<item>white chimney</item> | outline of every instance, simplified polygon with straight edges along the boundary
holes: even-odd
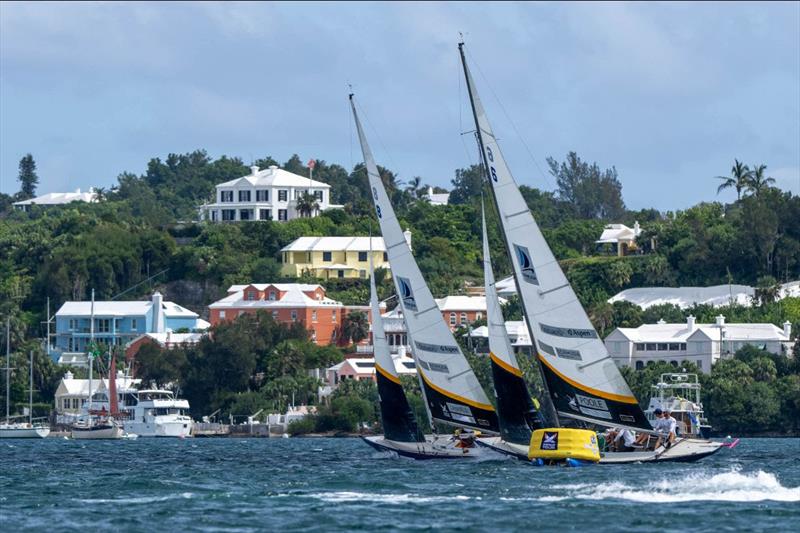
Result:
[[[788,338],[786,339],[791,339],[791,335],[792,323],[787,320],[783,325],[783,329],[784,335]]]
[[[665,320],[662,318],[658,320],[657,324],[661,325],[666,324]]]
[[[695,323],[696,319],[693,315],[689,315],[687,318],[687,326],[689,331],[692,332],[695,330]]]
[[[433,188],[432,186],[428,186],[427,191],[428,197],[431,198],[432,198],[433,192]]]
[[[641,229],[638,221],[635,221],[634,226],[634,235],[638,237],[641,233]]]
[[[278,169],[278,166],[276,165],[273,165],[269,166],[269,169],[274,172],[274,171]]]
[[[716,317],[716,326],[721,327],[725,325],[725,319],[724,315],[721,315],[721,314]]]
[[[156,291],[152,297],[152,315],[153,319],[152,326],[152,332],[157,333],[161,333],[165,331],[165,326],[164,313],[162,307],[162,295]]]
[[[256,175],[260,170],[259,166],[255,165],[254,165],[250,167],[251,173],[251,175]]]
[[[67,371],[64,375],[64,380],[72,380],[74,377],[73,373],[69,371]]]
[[[404,236],[410,250],[412,249],[412,235],[411,231],[407,228],[403,233]]]

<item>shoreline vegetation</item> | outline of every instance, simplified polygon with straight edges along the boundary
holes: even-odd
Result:
[[[222,296],[229,285],[253,282],[320,282],[313,277],[285,278],[280,275],[280,249],[302,235],[369,235],[376,227],[363,164],[349,172],[340,165],[317,160],[313,178],[332,185],[332,202],[346,207],[286,222],[193,223],[197,207],[211,198],[215,185],[250,173],[241,159],[223,156],[213,160],[204,150],[151,159],[141,175],[124,171],[111,189],[96,188],[99,201],[54,207],[34,206],[30,212],[14,211],[11,202],[35,196],[38,177],[32,155],[20,162],[20,193],[0,196],[0,315],[11,318],[12,367],[11,402],[14,409],[27,403],[27,351],[34,350],[34,416],[46,416],[52,410],[54,391],[67,368],[58,366],[41,350],[47,298],[53,312],[66,300],[86,300],[93,288],[98,299],[141,299],[158,289],[170,300],[206,316],[208,304]],[[604,169],[569,152],[563,161],[547,160],[557,190],[548,191],[522,186],[521,191],[601,337],[618,327],[633,327],[658,321],[681,322],[691,313],[701,322],[713,322],[716,314],[724,314],[729,322],[792,322],[795,339],[800,331],[800,298],[777,299],[778,283],[800,279],[800,197],[773,187],[763,165],[749,167],[736,160],[729,177],[698,176],[711,192],[735,188],[738,198],[731,203],[703,202],[687,209],[662,213],[654,209],[628,210],[622,198],[622,182],[614,167]],[[152,345],[142,348],[132,366],[138,378],[171,386],[190,401],[195,419],[219,409],[221,418],[263,412],[284,412],[290,403],[317,405],[318,414],[292,429],[295,433],[350,432],[367,422],[379,433],[376,390],[372,382],[347,383],[318,406],[318,382],[308,372],[340,362],[353,346],[316,346],[301,323],[288,327],[262,315],[246,315],[217,327],[199,345],[163,350]],[[424,198],[428,188],[421,177],[402,178],[386,168],[379,169],[402,225],[412,231],[415,257],[435,297],[465,293],[468,287],[482,285],[479,203],[482,177],[478,166],[455,170],[448,206],[431,206]],[[721,435],[770,434],[780,429],[800,435],[800,370],[797,344],[793,354],[775,356],[751,346],[718,363],[710,374],[701,374],[704,406],[711,423]],[[608,303],[607,299],[623,289],[646,286],[705,286],[731,283],[756,286],[753,306],[700,306],[682,310],[668,303],[643,310],[627,302]],[[594,244],[606,223],[642,226],[637,253],[623,257],[604,254]],[[328,296],[347,304],[364,304],[368,299],[367,280],[324,280]],[[623,373],[642,403],[660,373],[676,370],[656,363],[640,371],[625,369]],[[496,272],[504,276],[510,269],[498,227],[490,222],[488,231]],[[269,156],[252,162],[264,168],[273,164],[304,177],[309,172],[296,154],[282,165]],[[489,361],[465,347],[479,380],[489,388]],[[427,420],[415,379],[403,381],[419,421]],[[533,394],[541,396],[541,383],[530,357],[519,358]],[[380,299],[393,295],[392,281],[384,270],[375,275]],[[504,311],[508,321],[521,319],[520,303],[513,296]],[[355,327],[350,341],[357,342],[361,333]],[[693,364],[684,364],[686,371],[697,371]],[[465,328],[455,335],[463,343]],[[72,369],[77,378],[86,370]]]

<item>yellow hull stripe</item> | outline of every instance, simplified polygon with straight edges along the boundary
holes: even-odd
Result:
[[[375,366],[376,370],[387,379],[399,385],[402,384],[398,376],[393,375],[376,363]]]
[[[491,404],[485,404],[456,395],[438,387],[428,380],[418,365],[417,369],[426,385],[428,386],[440,394],[454,400],[483,410],[494,412],[495,410]]]
[[[522,378],[523,376],[521,370],[510,365],[506,362],[501,359],[492,352],[489,353],[489,354],[492,361],[505,370],[515,376]]]
[[[538,354],[539,360],[544,364],[559,377],[574,387],[590,394],[606,399],[623,403],[634,404],[639,404],[635,397],[614,394],[602,391],[584,386],[564,375],[560,372],[550,363],[546,359],[542,354]]]

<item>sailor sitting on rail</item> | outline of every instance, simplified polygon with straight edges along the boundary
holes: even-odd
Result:
[[[629,452],[635,450],[636,440],[634,432],[629,429],[621,428],[614,439],[614,446],[617,452]]]
[[[659,408],[654,409],[654,413],[656,420],[652,424],[653,428],[657,433],[661,431],[661,426],[663,423],[663,417],[662,419],[663,411]],[[644,432],[637,437],[635,442],[635,446],[647,447],[651,434]]]
[[[669,410],[665,410],[660,421],[659,427],[654,429],[660,434],[655,446],[656,450],[661,445],[662,439],[666,439],[665,446],[666,448],[670,448],[674,443],[676,436],[677,424],[677,420],[671,416],[671,412]]]

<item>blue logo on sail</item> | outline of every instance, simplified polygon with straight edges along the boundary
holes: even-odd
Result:
[[[417,307],[415,299],[409,280],[406,278],[401,277],[397,277],[397,283],[401,298],[403,302],[405,308],[415,311],[417,311]]]
[[[514,247],[517,259],[519,264],[522,277],[527,282],[537,285],[539,285],[538,279],[529,253],[527,248],[515,244]]]

